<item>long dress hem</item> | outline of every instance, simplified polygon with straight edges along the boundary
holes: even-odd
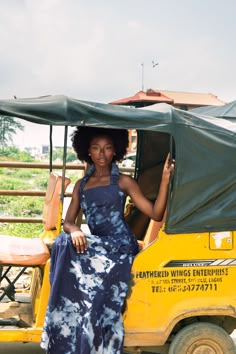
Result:
[[[49,354],[122,354],[124,334],[123,322],[121,313],[127,292],[130,278],[130,272],[133,259],[138,250],[137,242],[123,217],[124,204],[126,196],[118,187],[118,168],[113,163],[110,185],[102,187],[84,190],[84,186],[93,172],[89,171],[81,184],[80,196],[81,206],[86,216],[88,224],[92,234],[87,236],[88,248],[83,254],[77,252],[72,243],[70,234],[63,233],[58,236],[52,248],[50,274],[51,290],[41,342],[41,347]]]

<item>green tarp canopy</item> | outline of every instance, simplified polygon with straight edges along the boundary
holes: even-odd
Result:
[[[196,113],[202,114],[215,117],[227,119],[233,121],[233,122],[236,121],[236,101],[233,101],[229,103],[224,105],[218,106],[207,106],[196,108],[191,110],[191,112]]]
[[[217,118],[180,110],[166,104],[160,104],[158,109],[153,110],[138,109],[83,101],[63,96],[47,96],[39,98],[10,100],[0,100],[0,115],[5,115],[22,118],[28,121],[40,124],[77,126],[81,125],[90,126],[135,129],[146,138],[146,146],[150,140],[149,154],[158,155],[157,146],[153,137],[161,137],[161,134],[170,134],[174,139],[176,165],[166,223],[166,232],[171,234],[178,233],[236,230],[236,122],[221,118]],[[148,139],[148,134],[152,134],[152,139]],[[141,154],[141,159],[146,157]]]

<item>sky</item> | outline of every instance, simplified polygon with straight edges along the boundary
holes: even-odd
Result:
[[[236,64],[236,43],[235,39],[236,27],[235,15],[236,11],[236,0],[230,0],[76,0],[0,0],[0,99],[11,99],[15,96],[20,98],[62,94],[79,99],[106,103],[132,95],[144,88],[191,92],[212,93],[222,100],[228,102],[236,99]],[[13,142],[24,146],[48,143],[48,133],[47,128],[27,123],[23,133],[18,133]],[[55,133],[55,145],[62,144],[63,139],[61,128]],[[153,67],[152,62],[160,64]]]

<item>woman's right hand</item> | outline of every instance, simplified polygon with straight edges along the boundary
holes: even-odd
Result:
[[[87,250],[88,246],[86,237],[84,233],[80,230],[76,230],[76,231],[71,232],[71,236],[72,242],[75,248],[77,253],[83,253]]]

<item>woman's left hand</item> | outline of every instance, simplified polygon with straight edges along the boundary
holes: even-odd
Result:
[[[174,173],[175,161],[173,158],[171,162],[170,159],[170,153],[168,153],[164,166],[163,171],[162,178],[168,182],[169,184],[169,180],[172,173]]]

